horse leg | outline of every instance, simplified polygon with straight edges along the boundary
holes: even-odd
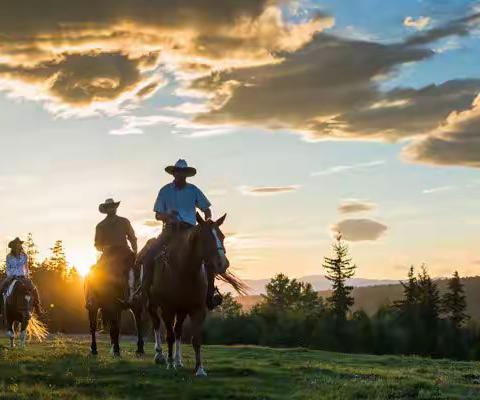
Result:
[[[173,330],[175,315],[172,310],[166,310],[162,309],[162,318],[165,324],[167,336],[168,354],[167,369],[174,368],[173,349],[175,339],[174,328]]]
[[[166,361],[162,351],[161,325],[161,321],[158,315],[156,306],[149,304],[148,310],[151,318],[155,336],[155,356],[154,360],[156,364],[164,364]]]
[[[201,353],[202,330],[202,326],[206,316],[205,310],[204,309],[190,316],[192,328],[192,344],[194,349],[196,361],[195,370],[195,375],[198,377],[206,377],[207,375],[203,367]]]
[[[135,322],[137,333],[137,345],[136,356],[141,357],[145,354],[144,348],[143,329],[143,316],[142,307],[140,306],[136,306],[132,311],[134,315]]]
[[[183,368],[182,355],[181,349],[182,339],[182,330],[184,321],[186,317],[186,314],[182,313],[177,315],[174,329],[175,339],[175,357],[174,364],[175,368]]]
[[[91,338],[91,353],[92,355],[96,355],[98,354],[97,349],[96,337],[97,321],[97,316],[98,310],[97,308],[93,308],[88,311],[89,315],[89,319]]]
[[[11,349],[15,347],[15,337],[14,322],[12,321],[8,321],[7,324],[8,329],[6,334],[9,339]]]
[[[113,313],[113,317],[110,322],[110,334],[112,349],[112,355],[115,357],[119,357],[120,355],[119,337],[120,325],[120,312]]]
[[[20,324],[20,335],[19,333],[20,341],[20,345],[21,347],[25,347],[26,345],[26,330],[28,326],[29,320],[29,318],[25,316]]]

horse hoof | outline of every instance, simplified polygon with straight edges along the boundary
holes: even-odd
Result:
[[[145,352],[139,351],[135,351],[137,352],[135,354],[136,358],[143,359],[145,355]]]
[[[90,355],[93,356],[97,356],[98,354],[99,353],[95,350],[91,350]]]
[[[185,367],[184,366],[182,362],[180,361],[177,362],[177,360],[174,364],[174,368],[176,369],[180,369]]]
[[[156,365],[157,364],[165,364],[166,362],[165,356],[161,352],[157,352],[154,359]]]
[[[204,367],[199,367],[196,372],[195,375],[196,377],[205,378],[207,377],[207,374],[203,368]]]

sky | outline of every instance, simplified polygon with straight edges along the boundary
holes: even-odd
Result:
[[[330,255],[335,232],[341,231],[357,267],[357,277],[403,279],[410,265],[426,263],[433,276],[447,276],[457,269],[461,275],[477,275],[480,267],[477,242],[480,235],[480,175],[480,1],[452,0],[322,0],[250,0],[246,1],[184,0],[155,1],[147,0],[51,1],[20,0],[3,4],[0,19],[0,256],[4,257],[8,240],[31,232],[44,258],[56,239],[63,239],[69,261],[84,273],[97,257],[92,241],[96,224],[102,219],[97,206],[109,196],[122,201],[118,214],[131,219],[141,243],[160,232],[151,210],[159,189],[171,180],[163,168],[184,157],[199,173],[190,181],[202,189],[212,203],[214,216],[228,215],[224,228],[232,269],[242,278],[261,279],[282,271],[292,277],[322,274],[322,257]]]

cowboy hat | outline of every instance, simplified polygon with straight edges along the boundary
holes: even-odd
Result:
[[[12,249],[18,244],[22,245],[24,243],[20,238],[16,237],[15,239],[9,242],[8,246],[11,250]]]
[[[168,166],[164,169],[167,173],[172,175],[176,172],[183,172],[187,177],[191,177],[195,175],[196,175],[197,172],[195,168],[191,167],[189,167],[186,161],[182,159],[180,159],[172,166]]]
[[[99,205],[99,212],[105,214],[107,209],[112,208],[118,208],[120,204],[120,201],[116,202],[113,199],[109,198],[110,199],[106,199],[105,202]]]

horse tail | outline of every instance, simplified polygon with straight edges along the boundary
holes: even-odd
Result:
[[[35,316],[37,315],[33,313],[29,321],[26,331],[27,336],[29,341],[33,339],[41,342],[47,338],[49,332],[46,325]]]
[[[242,279],[236,276],[236,275],[229,271],[225,272],[225,273],[218,275],[218,278],[222,281],[228,284],[233,287],[233,288],[238,294],[243,295],[247,295],[250,288]]]

